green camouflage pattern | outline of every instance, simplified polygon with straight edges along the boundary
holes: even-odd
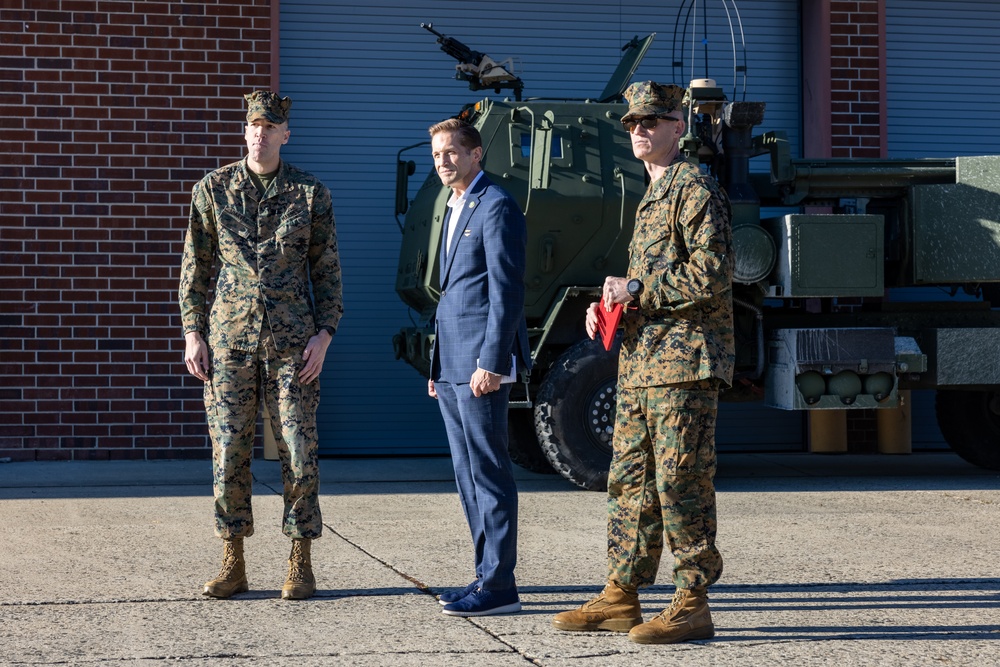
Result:
[[[623,116],[623,120],[636,117],[663,115],[681,110],[686,90],[685,88],[673,84],[667,85],[658,84],[650,81],[632,83],[623,94],[629,105],[627,113]]]
[[[628,277],[642,280],[644,288],[634,309],[626,310],[619,364],[616,418],[608,486],[608,578],[624,586],[644,587],[654,584],[665,543],[674,557],[673,582],[680,589],[703,588],[715,583],[722,574],[722,559],[714,543],[717,529],[714,478],[716,467],[715,432],[719,387],[731,383],[734,363],[731,208],[727,196],[713,179],[679,156],[659,179],[651,183],[637,209],[635,227],[629,250]]]
[[[209,430],[213,445],[213,481],[215,500],[215,534],[225,539],[248,537],[254,533],[251,499],[252,486],[251,463],[255,428],[260,398],[265,402],[270,416],[284,482],[283,533],[292,538],[316,539],[322,534],[322,521],[319,500],[318,439],[316,417],[320,394],[319,381],[308,384],[299,383],[298,374],[303,365],[301,348],[280,352],[276,348],[269,330],[265,324],[259,348],[255,352],[214,347],[204,394]]]
[[[678,589],[703,588],[715,583],[722,574],[723,562],[715,543],[717,528],[714,477],[716,469],[715,428],[717,413],[719,380],[713,379],[669,387],[619,388],[613,446],[614,452],[608,480],[608,578],[623,586],[644,587],[654,584],[665,542],[674,557],[673,582]]]
[[[283,161],[266,194],[262,197],[251,179],[245,159],[211,172],[194,187],[182,263],[179,294],[183,332],[199,331],[212,349],[257,350],[265,317],[269,321],[276,348],[280,351],[303,347],[324,325],[336,330],[343,312],[341,271],[330,190],[313,176]],[[214,299],[208,313],[208,299],[211,271],[217,257],[219,266]]]
[[[247,102],[247,122],[251,123],[255,120],[262,118],[279,125],[288,122],[290,109],[292,102],[289,97],[281,98],[272,91],[258,90],[244,96]]]
[[[728,386],[731,382],[735,360],[732,296],[734,257],[732,248],[731,209],[727,196],[715,180],[679,157],[656,182],[651,183],[637,209],[634,233],[630,244],[628,277],[640,279],[645,284],[636,309],[628,309],[623,318],[623,342],[619,358],[619,386],[628,388],[660,386],[716,377]]]
[[[318,538],[322,528],[318,499],[318,441],[315,416],[319,400],[319,380],[305,386],[298,379],[305,345],[324,325],[336,330],[343,312],[341,271],[330,192],[317,178],[282,161],[276,176],[262,196],[251,179],[245,159],[210,173],[194,187],[182,262],[179,296],[184,332],[198,331],[208,343],[211,359],[204,391],[209,430],[213,445],[216,533],[223,538],[246,537],[253,533],[250,466],[256,420],[261,396],[267,405],[281,461],[285,503],[283,530],[290,538]],[[219,267],[209,312],[208,294],[214,265]]]

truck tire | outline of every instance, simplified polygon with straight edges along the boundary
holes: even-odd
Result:
[[[561,355],[541,384],[535,402],[535,427],[541,448],[554,469],[574,484],[588,490],[606,491],[608,475],[612,454],[612,441],[615,413],[620,334],[611,350],[607,352],[599,341],[583,340],[574,345]]]
[[[532,410],[516,408],[509,410],[508,419],[508,451],[511,459],[515,464],[532,472],[544,474],[556,474],[548,459],[542,451],[536,435]]]
[[[1000,470],[1000,391],[995,390],[940,390],[936,392],[935,408],[939,427],[951,449],[961,457],[972,464],[993,470]]]

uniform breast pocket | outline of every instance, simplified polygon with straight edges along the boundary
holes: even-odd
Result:
[[[309,215],[300,214],[283,219],[275,234],[276,239],[281,253],[286,256],[305,256],[308,251],[311,228]]]
[[[256,241],[256,226],[236,210],[226,208],[219,214],[219,253],[228,263],[238,263],[239,259],[253,257],[253,247]]]

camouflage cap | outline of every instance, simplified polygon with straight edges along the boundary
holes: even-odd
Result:
[[[683,101],[686,89],[676,85],[663,85],[650,81],[632,83],[624,93],[624,97],[629,104],[629,108],[622,120],[626,120],[632,117],[662,115],[680,110],[683,105]]]
[[[246,118],[248,123],[258,119],[264,118],[273,123],[280,124],[287,122],[292,101],[289,97],[280,98],[275,92],[264,90],[258,90],[244,96],[248,106]]]

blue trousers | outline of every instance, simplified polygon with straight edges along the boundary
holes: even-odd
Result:
[[[469,384],[435,382],[438,400],[448,436],[459,496],[470,530],[474,547],[476,575],[485,590],[505,590],[515,587],[514,570],[516,563],[518,497],[509,452],[507,419],[510,385],[504,383],[498,391],[477,397],[473,395]]]

